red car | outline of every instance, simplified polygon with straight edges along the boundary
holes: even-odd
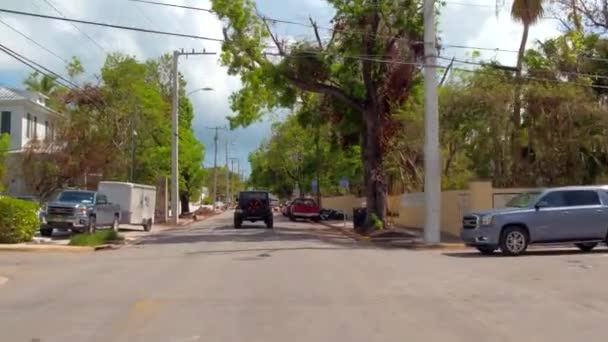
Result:
[[[314,221],[320,220],[320,208],[314,199],[307,198],[298,198],[293,201],[288,210],[290,219],[294,221],[299,218],[302,219],[310,219]]]

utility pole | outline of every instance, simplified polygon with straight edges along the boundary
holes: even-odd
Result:
[[[320,181],[320,170],[321,166],[320,159],[320,150],[319,146],[320,132],[320,127],[321,126],[317,125],[315,138],[316,150],[316,184],[316,197],[317,205],[322,206],[321,202]]]
[[[225,146],[225,158],[226,178],[226,196],[225,201],[227,205],[229,201],[230,199],[230,181],[229,176],[230,172],[228,168],[228,147],[229,143],[228,139],[226,139]]]
[[[171,172],[171,189],[170,193],[171,205],[171,211],[172,215],[171,220],[172,224],[177,225],[179,221],[179,213],[178,209],[179,197],[179,176],[178,153],[179,129],[178,109],[179,89],[179,83],[178,62],[179,56],[200,55],[214,55],[217,53],[209,53],[204,50],[201,52],[195,52],[194,49],[190,52],[185,52],[182,48],[181,52],[177,50],[173,51],[172,80],[171,79],[172,87],[172,149]]]
[[[237,161],[237,165],[240,170],[240,159],[236,158],[230,158],[231,164],[231,171],[229,171],[230,175],[231,178],[234,172],[234,162]],[[235,183],[233,187],[235,192],[236,190],[237,192],[236,185],[236,184]],[[238,175],[239,177],[241,176],[239,175]],[[232,201],[232,198],[231,199]]]
[[[134,178],[136,158],[136,136],[137,138],[136,125],[137,111],[138,110],[134,109],[131,115],[130,132],[131,130],[131,148],[130,146],[131,152],[131,160],[130,175],[129,179],[132,184],[134,182]]]
[[[208,129],[213,130],[215,130],[214,143],[214,179],[213,200],[213,206],[215,210],[215,203],[217,200],[217,163],[218,143],[218,139],[219,137],[218,132],[221,128],[221,130],[226,130],[226,127],[217,126],[215,127],[208,127]]]
[[[436,74],[437,70],[436,59],[437,54],[436,43],[435,20],[435,0],[424,0],[424,46],[425,62],[424,66],[425,72],[424,76],[425,88],[425,141],[424,154],[425,180],[424,184],[425,202],[425,218],[424,235],[425,243],[431,245],[440,243],[441,187],[440,157],[439,136],[439,123],[437,89],[437,81]]]

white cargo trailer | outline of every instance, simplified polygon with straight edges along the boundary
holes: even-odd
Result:
[[[155,212],[156,188],[152,186],[138,184],[118,182],[108,182],[104,181],[99,183],[98,188],[98,192],[107,196],[109,202],[119,205],[121,210],[120,223],[130,225],[142,225],[145,231],[150,231],[154,222]]]

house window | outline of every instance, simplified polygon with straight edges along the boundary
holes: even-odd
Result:
[[[10,135],[11,131],[11,112],[4,111],[1,113],[0,130],[0,134],[4,134],[5,133]]]
[[[26,137],[29,138],[31,137],[31,114],[29,113],[27,114],[26,131]]]
[[[34,139],[37,139],[38,137],[37,131],[38,129],[37,121],[37,117],[34,117],[33,129]]]
[[[49,122],[47,121],[45,121],[45,126],[44,137],[45,139],[49,139]]]

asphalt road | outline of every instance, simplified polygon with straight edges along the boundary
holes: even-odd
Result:
[[[4,342],[87,342],[92,341],[235,342],[362,341],[605,341],[605,323],[608,317],[608,249],[591,254],[580,254],[573,250],[537,251],[519,258],[481,257],[472,252],[412,251],[401,249],[386,249],[358,243],[320,226],[276,220],[274,232],[258,226],[235,231],[231,226],[230,212],[191,227],[148,237],[138,246],[91,254],[48,254],[2,253],[0,257],[0,283],[0,340]]]

